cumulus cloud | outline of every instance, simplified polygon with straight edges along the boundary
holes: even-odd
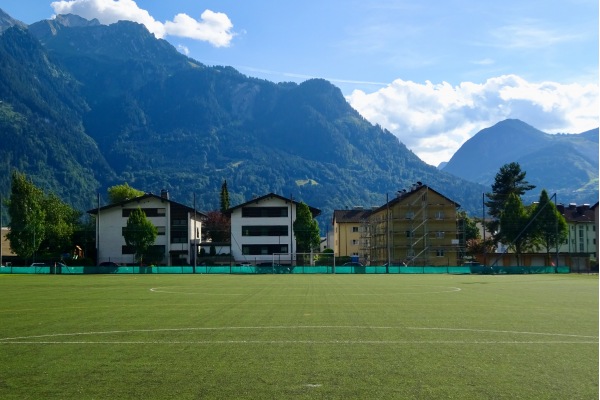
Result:
[[[599,109],[598,84],[563,84],[552,82],[533,83],[515,75],[506,75],[489,79],[483,84],[464,82],[455,87],[447,83],[434,84],[428,81],[423,84],[398,79],[384,88],[369,94],[356,89],[347,99],[352,106],[371,122],[379,124],[393,133],[425,162],[437,166],[440,162],[449,160],[462,144],[480,130],[508,118],[519,119],[547,133],[578,133],[598,127]]]
[[[103,24],[111,24],[123,20],[127,20],[141,23],[158,38],[163,38],[167,36],[178,36],[208,42],[216,47],[226,47],[230,45],[234,35],[232,31],[233,25],[226,14],[205,10],[197,20],[185,14],[177,14],[172,21],[161,22],[154,19],[147,10],[141,9],[134,0],[62,0],[52,2],[51,6],[56,14],[74,14],[89,19],[97,18]]]

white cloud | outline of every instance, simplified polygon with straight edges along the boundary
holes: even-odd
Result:
[[[75,14],[88,19],[96,18],[103,24],[111,24],[123,20],[127,20],[141,23],[159,39],[169,35],[190,38],[211,43],[214,47],[228,47],[234,35],[232,31],[233,25],[226,14],[205,10],[197,20],[185,14],[177,14],[172,21],[161,22],[154,19],[147,10],[141,9],[134,0],[62,0],[52,2],[51,5],[56,14]]]
[[[433,165],[449,160],[462,144],[480,130],[508,118],[519,119],[545,132],[552,133],[577,133],[598,127],[599,109],[598,84],[562,84],[553,82],[531,83],[515,75],[506,75],[489,79],[483,84],[464,82],[454,87],[447,83],[435,84],[428,81],[423,84],[398,79],[384,88],[369,94],[356,89],[347,99],[352,106],[371,122],[379,124],[393,133],[423,160]]]
[[[184,45],[180,44],[177,45],[177,50],[181,53],[186,55],[186,56],[190,54],[190,51],[188,47]]]

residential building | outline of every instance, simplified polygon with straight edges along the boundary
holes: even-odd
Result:
[[[13,260],[17,255],[13,252],[10,246],[10,242],[7,237],[7,235],[10,230],[8,227],[1,227],[0,232],[1,230],[0,241],[0,265],[6,265],[7,262],[11,262],[8,260]]]
[[[366,265],[370,263],[369,256],[368,220],[372,210],[366,210],[361,207],[356,207],[351,210],[334,210],[332,220],[332,248],[336,256],[345,256],[358,258],[360,262]]]
[[[111,261],[120,264],[135,264],[134,250],[126,245],[122,230],[126,227],[129,215],[135,209],[140,208],[145,212],[146,216],[158,230],[158,235],[154,244],[155,250],[165,254],[161,264],[174,265],[189,265],[193,264],[198,251],[198,245],[201,239],[202,221],[206,215],[192,208],[169,199],[168,191],[162,190],[160,196],[151,193],[147,193],[136,198],[94,209],[88,211],[89,214],[96,216],[97,262]]]
[[[226,213],[230,215],[231,227],[231,254],[236,262],[249,262],[255,264],[274,261],[280,264],[294,264],[297,246],[293,231],[293,224],[299,202],[273,193],[269,193],[228,209]],[[320,210],[309,206],[313,219],[321,214]]]
[[[571,203],[567,206],[562,204],[557,205],[558,211],[562,214],[566,221],[568,226],[568,234],[566,242],[561,245],[558,252],[562,254],[568,255],[571,260],[571,268],[575,270],[588,270],[590,262],[597,262],[598,258],[598,247],[597,202],[593,207],[588,204],[577,205],[576,203]]]
[[[371,265],[382,265],[389,262],[393,265],[426,266],[447,266],[458,265],[459,243],[459,234],[457,226],[457,211],[459,204],[426,185],[419,182],[409,189],[399,192],[395,198],[389,201],[384,205],[372,211],[369,219],[371,259]]]

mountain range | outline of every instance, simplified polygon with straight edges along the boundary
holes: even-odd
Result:
[[[61,16],[26,26],[0,11],[0,169],[0,194],[6,198],[10,190],[10,170],[17,169],[25,173],[42,189],[54,192],[81,211],[96,206],[97,193],[103,195],[108,187],[125,182],[146,192],[169,190],[173,199],[190,205],[194,199],[201,210],[218,209],[221,183],[227,180],[231,204],[235,205],[269,192],[293,197],[322,210],[325,218],[320,221],[322,227],[333,210],[359,206],[369,207],[383,205],[388,197],[420,181],[458,202],[464,210],[474,215],[481,214],[481,194],[490,190],[489,183],[459,176],[455,155],[443,171],[426,164],[388,131],[370,123],[350,107],[338,88],[321,78],[300,83],[275,83],[246,76],[227,66],[207,66],[180,53],[166,41],[154,37],[143,25],[123,21],[107,26],[72,15]],[[597,197],[597,162],[590,174],[595,172]]]
[[[464,143],[447,164],[441,167],[442,170],[467,180],[489,186],[494,182],[495,175],[502,165],[512,162],[518,162],[522,170],[527,172],[526,178],[528,182],[546,190],[551,195],[555,193],[559,202],[568,203],[592,203],[598,200],[599,133],[598,128],[578,134],[547,134],[519,120],[509,119],[481,131]],[[529,195],[530,200],[536,200],[535,196],[539,195],[538,190],[533,190],[534,194]]]

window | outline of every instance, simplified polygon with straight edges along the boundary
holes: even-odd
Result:
[[[146,217],[154,217],[165,216],[166,214],[166,209],[164,208],[142,208],[141,210],[145,213]],[[124,217],[128,218],[133,210],[138,209],[136,208],[124,208],[126,209],[122,209],[122,217]]]
[[[352,228],[352,232],[355,233],[359,232],[359,227],[355,226],[353,227]]]
[[[156,227],[157,229],[157,234],[160,235],[165,235],[166,231],[165,226],[158,226]]]
[[[270,255],[276,253],[288,253],[288,245],[286,244],[280,245],[282,244],[258,244],[256,245],[242,245],[242,253],[245,255]]]
[[[273,237],[282,236],[288,236],[288,226],[286,225],[265,226],[261,225],[256,226],[252,225],[242,226],[242,236],[269,236]]]
[[[406,233],[406,237],[408,238],[413,237],[413,232],[411,230],[407,230]]]
[[[415,214],[414,213],[413,211],[409,211],[405,213],[405,219],[413,219]]]
[[[288,217],[288,207],[242,207],[242,217],[245,218],[269,218]]]
[[[436,211],[435,216],[436,219],[440,220],[444,219],[445,216],[443,211]]]
[[[352,245],[358,245],[359,243],[359,241],[357,240],[352,240]]]
[[[444,238],[445,236],[445,232],[443,231],[437,231],[436,234],[436,238]]]
[[[444,249],[436,249],[436,256],[438,257],[442,257],[446,254],[445,253]]]

